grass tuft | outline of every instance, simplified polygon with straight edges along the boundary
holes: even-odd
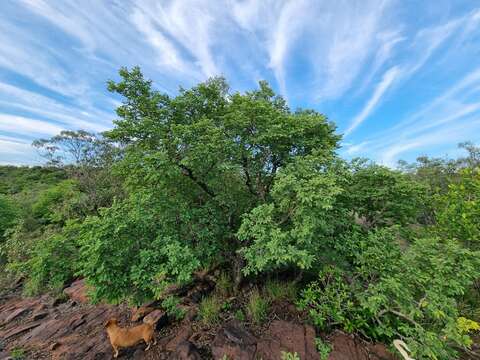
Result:
[[[227,273],[223,272],[222,272],[217,280],[215,289],[217,293],[221,296],[226,297],[230,296],[233,292],[233,288],[234,288],[232,281],[230,277]]]
[[[266,294],[270,301],[282,301],[280,300],[288,301],[294,303],[296,300],[297,294],[297,290],[295,282],[282,282],[278,280],[268,280],[265,286],[265,290]]]
[[[199,306],[199,316],[204,325],[211,326],[218,324],[220,320],[220,316],[222,305],[219,299],[214,295],[208,296],[210,297],[205,297],[201,302]]]
[[[251,321],[257,325],[261,325],[266,318],[268,314],[269,306],[268,300],[263,297],[257,289],[253,290],[249,297],[248,302],[246,306],[246,311]]]

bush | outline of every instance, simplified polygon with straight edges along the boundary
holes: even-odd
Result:
[[[60,233],[56,233],[37,240],[33,249],[29,255],[30,257],[26,262],[14,263],[9,264],[13,268],[22,269],[23,274],[26,278],[25,289],[26,294],[30,296],[44,292],[48,292],[59,293],[67,282],[73,279],[78,270],[79,256],[79,249],[77,235],[79,227],[77,223],[70,222],[64,227]]]
[[[162,302],[162,306],[166,311],[169,316],[177,320],[180,320],[184,318],[186,313],[186,310],[180,307],[179,308],[180,303],[180,299],[174,296],[167,296]]]
[[[331,351],[332,351],[332,345],[324,341],[320,338],[316,338],[315,340],[315,344],[318,352],[320,356],[320,360],[327,360]]]
[[[260,293],[257,288],[250,293],[246,307],[246,311],[248,316],[253,323],[257,325],[261,325],[266,318],[268,314],[269,306],[268,302]]]
[[[328,267],[320,273],[319,279],[304,290],[299,305],[308,310],[315,324],[324,329],[333,326],[339,326],[350,332],[358,331],[369,337],[387,342],[399,337],[405,340],[412,352],[412,357],[423,358],[450,358],[454,356],[456,347],[467,347],[472,345],[467,333],[457,326],[458,316],[457,301],[480,274],[480,259],[479,254],[463,248],[453,240],[441,240],[437,238],[423,238],[414,240],[413,244],[404,252],[396,252],[398,257],[394,266],[390,268],[383,265],[384,258],[377,256],[371,256],[372,248],[377,248],[377,243],[373,242],[359,253],[352,272],[334,267]],[[366,263],[372,268],[372,273],[368,273],[368,267],[362,267],[364,254]],[[385,233],[370,236],[371,238],[382,237]]]
[[[32,214],[42,223],[53,223],[62,225],[69,219],[76,219],[84,217],[88,212],[85,202],[85,196],[79,191],[77,183],[72,180],[65,180],[47,189],[41,193],[32,207]]]
[[[173,284],[184,284],[191,280],[193,272],[200,267],[200,257],[193,247],[183,241],[163,216],[169,216],[162,203],[158,203],[152,194],[138,193],[125,201],[117,202],[110,208],[102,210],[100,216],[87,218],[79,231],[82,264],[80,273],[85,276],[94,289],[93,300],[105,299],[117,303],[125,299],[136,304],[141,304],[149,300],[161,298],[167,286]]]
[[[13,201],[9,197],[0,194],[0,244],[3,239],[4,234],[7,229],[13,225],[18,215],[18,210],[15,206]]]
[[[480,250],[480,168],[475,169],[465,169],[460,172],[460,176],[457,182],[450,184],[446,193],[437,196],[436,212],[437,224],[435,231],[444,237],[455,238],[467,247],[476,250]]]

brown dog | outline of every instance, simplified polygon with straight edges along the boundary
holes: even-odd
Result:
[[[105,326],[112,346],[114,350],[114,358],[117,358],[119,353],[119,348],[131,347],[137,344],[143,340],[147,345],[145,351],[149,350],[152,343],[156,344],[154,337],[154,325],[145,323],[131,328],[122,328],[118,326],[117,319],[113,318],[108,320]]]

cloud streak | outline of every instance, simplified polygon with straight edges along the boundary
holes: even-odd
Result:
[[[376,87],[372,96],[368,101],[366,105],[359,114],[355,117],[350,125],[347,129],[344,134],[345,138],[347,136],[365,121],[368,116],[373,112],[376,107],[387,90],[391,87],[395,80],[399,75],[400,72],[398,67],[393,67],[386,72],[383,77],[380,83]]]

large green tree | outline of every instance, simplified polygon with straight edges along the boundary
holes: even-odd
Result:
[[[273,190],[283,185],[275,185],[279,178],[285,183],[288,173],[302,167],[304,175],[313,172],[323,176],[325,165],[332,161],[339,140],[333,124],[323,115],[311,110],[291,111],[280,96],[276,96],[266,82],[260,82],[258,90],[244,93],[230,93],[224,78],[213,78],[188,90],[180,89],[179,94],[173,97],[154,91],[151,82],[145,79],[138,68],[120,70],[120,82],[110,82],[109,89],[123,96],[123,104],[117,109],[118,119],[113,130],[104,135],[126,149],[124,159],[118,163],[117,172],[125,178],[129,192],[136,195],[117,205],[118,211],[132,211],[132,206],[138,206],[140,193],[142,201],[154,198],[153,206],[139,208],[145,217],[156,219],[158,225],[145,227],[131,246],[124,242],[117,246],[113,244],[109,251],[151,251],[151,243],[160,238],[155,261],[158,262],[159,247],[176,247],[180,250],[187,247],[200,266],[207,266],[215,260],[232,264],[237,284],[241,281],[245,261],[244,252],[237,251],[253,245],[254,237],[237,236],[243,218],[255,208],[274,201]],[[86,240],[90,243],[105,244],[113,240],[124,222],[119,218],[120,224],[90,235]],[[92,272],[95,266],[103,266],[105,259],[97,257],[98,263],[86,274],[99,289],[107,284]],[[152,264],[145,265],[146,257],[123,265],[130,268],[141,266],[149,268],[151,278],[157,275]],[[106,217],[115,216],[111,210],[98,217],[97,223],[107,222]],[[156,283],[144,278],[143,282]],[[322,186],[313,182],[311,186]]]

